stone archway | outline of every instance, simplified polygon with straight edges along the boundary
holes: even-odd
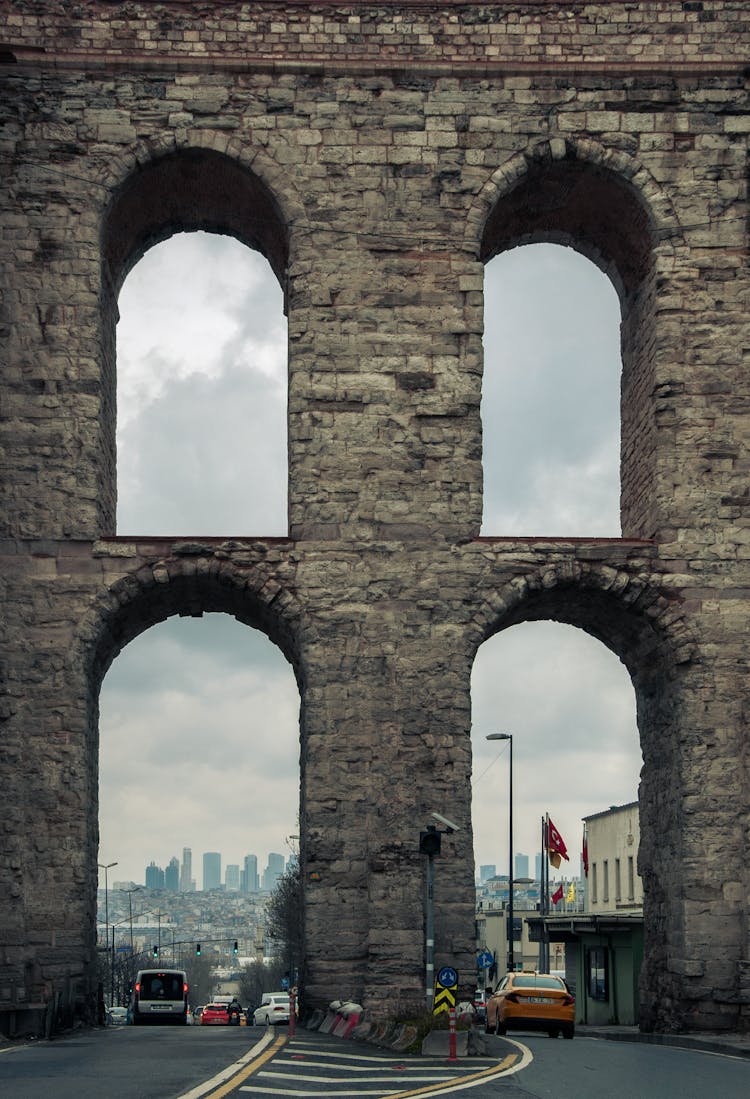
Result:
[[[238,156],[209,147],[193,146],[166,151],[142,160],[112,186],[111,197],[101,222],[101,263],[103,292],[100,347],[102,388],[101,441],[103,452],[99,475],[102,480],[100,503],[107,501],[103,533],[114,533],[116,488],[115,412],[116,402],[116,349],[117,295],[128,272],[148,248],[177,233],[200,229],[230,235],[266,257],[286,296],[290,246],[288,222],[276,196],[261,176]]]
[[[642,1023],[648,1030],[674,1024],[672,1005],[680,999],[679,978],[669,978],[670,962],[682,947],[670,924],[679,923],[680,899],[675,859],[686,857],[681,849],[685,803],[689,790],[680,761],[681,726],[685,719],[684,676],[681,670],[696,656],[696,642],[687,618],[652,579],[642,573],[600,565],[568,562],[516,578],[506,588],[480,596],[475,621],[481,640],[521,622],[550,620],[578,627],[595,638],[617,655],[628,671],[634,689],[643,760],[639,792],[641,839],[638,868],[644,884],[645,953],[640,982]]]
[[[657,471],[653,458],[656,424],[649,396],[658,382],[660,356],[668,357],[673,349],[667,334],[660,338],[658,320],[653,307],[656,283],[665,281],[673,265],[672,257],[680,229],[671,204],[643,166],[624,153],[587,141],[558,137],[533,144],[525,153],[516,155],[495,172],[475,200],[466,228],[480,228],[479,258],[485,263],[502,251],[523,244],[546,242],[572,246],[602,269],[614,285],[620,299],[622,313],[621,336],[622,369],[621,400],[621,518],[624,537],[653,537],[660,521],[657,512]]]
[[[185,545],[179,554],[145,563],[132,574],[116,581],[96,598],[95,605],[81,623],[74,661],[85,673],[86,707],[86,734],[81,743],[80,769],[90,776],[88,797],[79,803],[80,822],[71,821],[72,828],[86,834],[86,859],[83,917],[88,922],[86,939],[93,947],[96,922],[96,852],[98,841],[98,807],[97,790],[99,693],[102,681],[114,657],[133,639],[157,623],[175,615],[198,617],[210,612],[222,612],[265,634],[280,650],[293,669],[300,693],[300,712],[304,710],[305,677],[303,651],[306,632],[294,593],[283,589],[261,561],[255,568],[234,564],[225,557],[211,560],[204,546],[204,554],[195,553],[198,547]]]

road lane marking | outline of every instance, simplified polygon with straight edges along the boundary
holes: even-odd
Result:
[[[270,1030],[245,1054],[231,1065],[222,1070],[213,1077],[178,1097],[178,1099],[200,1099],[205,1096],[205,1099],[222,1099],[240,1083],[274,1056],[287,1041],[286,1035],[275,1035]]]
[[[279,1086],[278,1095],[288,1099],[309,1099],[314,1095],[320,1096],[320,1089],[303,1088],[295,1091],[284,1085],[292,1082],[316,1084],[324,1083],[330,1087],[329,1097],[339,1094],[349,1099],[414,1099],[421,1096],[439,1096],[470,1089],[497,1078],[517,1072],[533,1059],[531,1051],[519,1043],[506,1039],[517,1050],[477,1072],[450,1079],[443,1079],[407,1090],[393,1091],[393,1086],[405,1082],[434,1081],[434,1073],[439,1071],[442,1076],[456,1070],[453,1066],[431,1058],[429,1067],[415,1062],[413,1072],[400,1073],[406,1067],[399,1063],[392,1071],[399,1071],[399,1075],[388,1079],[383,1073],[376,1077],[357,1078],[353,1085],[341,1076],[318,1076],[297,1072],[280,1072],[272,1067],[258,1072],[258,1076],[268,1080],[269,1084],[242,1084],[239,1089],[244,1094],[274,1094],[274,1082]],[[325,1055],[358,1060],[358,1054],[333,1054]],[[383,1064],[383,1058],[373,1057],[360,1059]],[[380,1088],[372,1089],[361,1086],[380,1082]],[[351,1072],[354,1066],[345,1063],[344,1068]],[[465,1073],[466,1065],[461,1065],[457,1070]],[[312,1064],[314,1068],[334,1067]],[[363,1071],[373,1071],[369,1065]],[[346,1091],[336,1090],[346,1087]]]

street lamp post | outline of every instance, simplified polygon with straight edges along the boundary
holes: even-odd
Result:
[[[105,940],[108,950],[109,946],[108,940],[109,936],[108,905],[108,870],[117,865],[117,861],[107,864],[98,864],[98,868],[104,869],[105,887]],[[111,962],[110,977],[110,1007],[113,1006],[114,988],[114,928],[113,930],[113,950]]]
[[[508,880],[509,884],[508,901],[508,945],[507,966],[509,973],[515,969],[514,956],[514,910],[513,845],[513,735],[509,733],[495,733],[487,735],[486,740],[491,741],[509,741],[509,873]]]
[[[133,931],[132,897],[133,893],[141,890],[142,886],[136,886],[125,891],[128,895],[129,905],[130,944],[131,960],[134,952]]]

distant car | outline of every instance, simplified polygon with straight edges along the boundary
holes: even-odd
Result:
[[[288,1023],[290,1015],[290,998],[288,993],[281,992],[263,993],[260,1006],[256,1008],[253,1014],[253,1025],[270,1025],[276,1023]]]
[[[131,1017],[134,1025],[161,1023],[185,1025],[188,1008],[188,994],[189,988],[185,971],[181,970],[164,970],[155,969],[137,971],[131,1004]]]
[[[561,1033],[566,1040],[574,1038],[575,1000],[563,979],[555,975],[530,972],[512,972],[503,977],[493,994],[487,999],[485,1028],[486,1032],[504,1035],[508,1029],[533,1030],[544,1030],[554,1039]]]
[[[204,1006],[200,1015],[200,1025],[204,1026],[209,1025],[228,1025],[229,1019],[227,1005],[212,1003]]]
[[[128,1010],[126,1007],[112,1006],[107,1013],[107,1025],[126,1025],[128,1022]]]

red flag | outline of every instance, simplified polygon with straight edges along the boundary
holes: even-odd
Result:
[[[562,858],[569,862],[569,857],[567,851],[566,846],[560,834],[549,817],[547,815],[547,841],[548,855],[550,863],[558,869]]]
[[[587,832],[585,825],[584,827],[582,853],[582,859],[585,877],[588,877],[589,867]]]
[[[556,905],[557,904],[562,901],[564,893],[562,882],[559,886],[551,896],[552,903]]]

